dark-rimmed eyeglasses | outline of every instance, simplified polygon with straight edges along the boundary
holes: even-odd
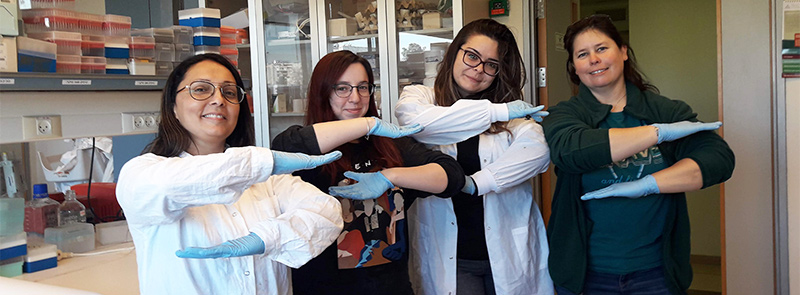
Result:
[[[479,55],[475,52],[467,49],[459,48],[460,50],[464,51],[464,54],[462,60],[464,64],[472,68],[474,68],[482,64],[483,64],[483,72],[488,75],[493,77],[497,75],[500,66],[498,62],[486,61],[482,60]]]
[[[223,98],[233,104],[239,104],[245,99],[245,93],[244,89],[235,84],[227,84],[215,85],[206,81],[193,81],[176,92],[177,94],[185,89],[189,89],[189,94],[194,100],[201,101],[207,100],[214,95],[218,88]]]
[[[359,96],[365,97],[369,96],[373,94],[375,89],[375,85],[371,84],[364,82],[366,83],[361,83],[357,85],[350,85],[346,83],[339,83],[333,86],[334,93],[341,98],[346,98],[350,96],[353,90],[353,89],[357,89],[357,92]]]

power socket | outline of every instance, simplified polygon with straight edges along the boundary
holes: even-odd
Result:
[[[41,116],[23,117],[23,139],[47,139],[58,138],[62,136],[61,129],[61,123],[60,116],[56,115],[50,115],[46,116]]]
[[[123,133],[149,133],[157,131],[160,120],[160,114],[157,112],[143,112],[141,113],[122,113],[122,125]]]

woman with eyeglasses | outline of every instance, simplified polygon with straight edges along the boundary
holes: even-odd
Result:
[[[408,252],[407,223],[405,210],[415,198],[430,196],[449,197],[458,193],[464,184],[464,174],[454,159],[442,153],[429,150],[406,135],[421,131],[420,125],[400,127],[379,119],[374,96],[374,79],[370,62],[348,50],[326,54],[317,64],[311,76],[308,92],[308,108],[305,118],[305,126],[292,126],[273,139],[272,147],[277,150],[318,155],[337,149],[343,153],[342,158],[332,163],[310,170],[296,172],[302,179],[340,198],[345,226],[338,239],[319,256],[292,272],[293,290],[295,295],[344,294],[364,295],[385,294],[412,294],[407,267]]]
[[[578,87],[578,95],[549,109],[550,113],[543,123],[557,177],[548,232],[550,240],[550,271],[559,295],[568,294],[685,294],[692,281],[689,222],[685,193],[723,182],[731,176],[734,166],[734,155],[723,139],[713,131],[720,127],[721,122],[703,123],[686,103],[661,96],[656,87],[648,83],[637,66],[632,48],[626,44],[608,16],[594,15],[572,24],[566,30],[564,44],[569,54],[566,65],[571,82]]]
[[[553,285],[547,270],[548,249],[542,217],[533,197],[531,178],[547,169],[549,162],[549,152],[540,126],[535,123],[548,113],[521,100],[524,81],[524,64],[513,35],[506,26],[488,18],[471,22],[462,28],[446,51],[433,87],[407,86],[402,92],[395,113],[401,124],[421,124],[425,129],[411,136],[421,142],[433,146],[456,159],[467,175],[462,193],[447,199],[437,198],[420,199],[409,211],[412,280],[416,294],[553,294]],[[526,115],[535,120],[525,120]]]
[[[323,251],[338,235],[342,227],[341,207],[335,199],[290,173],[328,163],[340,157],[339,151],[320,156],[277,152],[254,146],[253,122],[245,98],[242,81],[237,71],[225,57],[215,54],[192,56],[177,66],[167,80],[163,94],[157,137],[145,148],[145,153],[127,162],[121,170],[116,191],[117,198],[125,214],[136,249],[140,294],[290,294],[289,267],[298,267]]]

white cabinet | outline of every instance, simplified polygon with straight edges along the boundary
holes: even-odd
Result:
[[[432,84],[438,62],[444,54],[445,49],[463,23],[462,0],[381,0],[377,1],[359,0],[249,0],[252,65],[253,73],[253,85],[254,111],[258,144],[266,147],[274,136],[294,124],[303,124],[304,109],[308,82],[314,66],[321,57],[330,52],[341,50],[349,50],[367,59],[372,65],[376,80],[376,101],[383,118],[393,120],[393,108],[403,87],[412,84]]]

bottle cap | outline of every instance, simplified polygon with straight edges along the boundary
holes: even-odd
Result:
[[[46,183],[42,184],[37,184],[33,185],[33,199],[37,199],[50,197],[49,196],[48,191],[48,187]]]
[[[65,192],[65,200],[68,199],[76,199],[76,196],[75,191],[70,189]]]

